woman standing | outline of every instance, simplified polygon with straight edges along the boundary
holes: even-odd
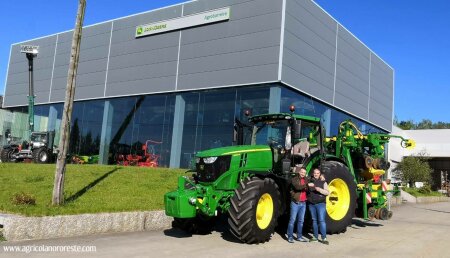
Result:
[[[318,241],[318,232],[320,228],[322,243],[329,244],[326,237],[326,224],[325,220],[326,212],[326,197],[329,193],[328,186],[325,180],[321,175],[321,171],[316,168],[313,172],[313,176],[308,184],[309,188],[308,203],[311,216],[313,223],[313,231],[314,237],[309,241],[312,242]]]

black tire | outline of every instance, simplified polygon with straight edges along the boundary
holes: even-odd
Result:
[[[51,159],[49,151],[44,147],[43,147],[33,150],[33,159],[35,163],[41,163],[41,164],[45,163],[49,163],[50,159]]]
[[[235,194],[231,199],[231,205],[228,211],[229,213],[228,223],[232,234],[243,242],[251,244],[256,243],[260,243],[268,241],[274,232],[277,225],[277,220],[280,215],[281,199],[278,187],[274,180],[267,178],[263,180],[254,176],[252,179],[248,178],[241,182],[237,189],[235,189]],[[264,217],[259,220],[257,218],[258,205],[261,210],[262,206],[261,202],[265,203],[268,212],[260,214],[260,216]],[[271,206],[273,210],[269,210]]]
[[[210,234],[214,227],[216,221],[215,217],[205,218],[201,217],[197,217],[195,218],[174,218],[172,225],[173,228],[178,228],[191,234],[200,234],[204,235],[206,234]]]
[[[2,148],[1,155],[1,161],[5,163],[9,162],[13,162],[16,160],[13,160],[12,155],[13,154],[15,150],[12,148],[4,148],[3,150]]]
[[[357,195],[356,192],[356,184],[352,175],[345,165],[336,161],[327,161],[322,164],[321,170],[324,175],[330,190],[330,194],[327,198],[327,215],[326,217],[327,233],[332,234],[345,232],[348,226],[352,224],[352,219],[355,215]],[[342,196],[343,191],[344,192],[348,193],[348,198],[341,198],[341,200],[337,197]]]

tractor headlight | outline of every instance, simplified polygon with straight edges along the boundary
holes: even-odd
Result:
[[[206,157],[208,158],[203,158],[204,163],[206,164],[210,164],[214,163],[217,159],[217,157]]]
[[[200,163],[200,158],[196,157],[198,158],[195,158],[195,162],[196,164]]]

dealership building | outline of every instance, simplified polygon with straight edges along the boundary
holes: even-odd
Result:
[[[101,164],[116,164],[118,154],[132,154],[141,150],[144,143],[150,140],[154,151],[160,156],[158,166],[186,168],[194,154],[201,150],[233,144],[233,130],[236,119],[244,121],[247,109],[253,115],[272,112],[289,112],[289,106],[294,104],[298,114],[322,117],[329,136],[336,133],[339,122],[351,118],[363,132],[388,132],[392,130],[394,72],[392,68],[312,0],[197,0],[183,3],[84,27],[76,83],[76,90],[72,121],[70,152],[80,155],[99,155]],[[56,130],[58,136],[61,121],[73,30],[13,44],[11,48],[3,105],[11,114],[4,115],[0,130],[10,130],[14,136],[25,135],[27,124],[28,67],[26,56],[20,52],[20,45],[39,45],[39,53],[34,62],[35,108],[35,131]]]

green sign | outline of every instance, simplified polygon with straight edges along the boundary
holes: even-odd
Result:
[[[135,36],[136,38],[150,35],[160,33],[196,26],[213,23],[221,21],[225,21],[230,19],[230,7],[225,7],[227,8],[223,8],[201,13],[191,15],[169,20],[153,23],[137,26]]]

